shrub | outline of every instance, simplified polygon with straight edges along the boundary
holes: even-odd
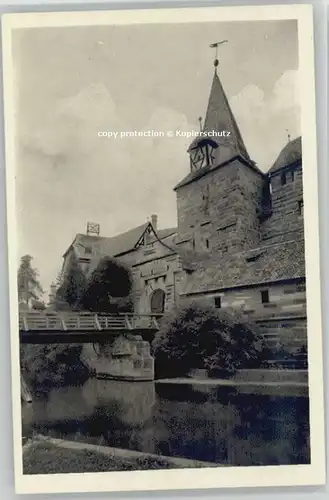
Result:
[[[47,390],[53,387],[61,387],[67,385],[84,382],[89,377],[89,371],[81,361],[80,356],[83,345],[65,344],[39,345],[28,344],[20,346],[20,361],[23,372],[27,382],[32,388],[40,391]]]
[[[188,306],[177,309],[164,316],[162,320],[160,329],[153,342],[152,346],[155,357],[156,376],[176,377],[186,375],[193,369],[206,369],[210,376],[216,376],[234,373],[237,369],[241,368],[258,366],[262,347],[256,328],[247,317],[238,311],[217,309],[194,303]]]
[[[108,258],[104,258],[90,276],[82,301],[82,307],[87,310],[98,312],[116,313],[121,312],[128,312],[132,310],[132,301],[130,296],[132,287],[132,277],[130,272],[125,266],[113,259]]]

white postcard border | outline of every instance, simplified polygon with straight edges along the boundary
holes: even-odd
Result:
[[[322,332],[320,271],[317,163],[313,32],[313,20],[312,5],[286,5],[243,7],[220,7],[142,10],[127,10],[14,14],[5,14],[2,19],[3,40],[4,95],[8,246],[11,342],[14,439],[14,457],[16,493],[41,493],[170,490],[234,487],[284,486],[325,484],[325,447],[324,424]],[[311,465],[239,467],[119,472],[43,475],[23,475],[22,458],[18,314],[16,280],[17,252],[15,204],[15,109],[14,90],[15,76],[11,50],[11,34],[14,29],[37,27],[157,23],[174,23],[277,20],[282,19],[297,19],[299,42],[299,68],[301,85],[303,166],[304,188],[305,249],[306,263],[310,412],[311,446]]]

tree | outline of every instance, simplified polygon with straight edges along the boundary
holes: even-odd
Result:
[[[18,296],[19,302],[24,303],[28,308],[32,300],[39,300],[39,297],[43,294],[43,290],[38,278],[39,278],[39,274],[37,270],[32,267],[32,263],[33,257],[29,255],[24,255],[21,259],[20,266],[18,270],[17,278],[18,290]]]
[[[261,346],[256,327],[244,316],[237,311],[226,311],[205,306],[194,303],[186,307],[182,307],[166,314],[161,321],[160,329],[153,342],[152,346],[155,357],[155,364],[157,376],[181,376],[186,375],[193,369],[206,369],[209,375],[221,376],[235,372],[238,368],[255,366],[260,358]]]
[[[77,259],[76,255],[72,253],[68,270],[56,292],[55,305],[55,309],[72,309],[74,310],[81,309],[81,302],[85,292],[86,286],[86,277]]]
[[[132,283],[132,277],[130,271],[123,265],[114,259],[104,258],[100,262],[96,269],[92,273],[88,281],[85,293],[82,302],[84,308],[91,311],[98,312],[106,312],[110,313],[127,312],[132,309],[132,301],[131,297]]]

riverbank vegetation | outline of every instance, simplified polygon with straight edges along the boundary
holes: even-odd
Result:
[[[75,256],[73,254],[68,271],[57,290],[54,302],[44,312],[85,310],[101,313],[117,313],[130,311],[132,307],[131,293],[132,287],[132,278],[129,270],[113,259],[103,258],[87,279]],[[20,352],[21,365],[26,381],[34,390],[44,392],[54,387],[79,384],[85,381],[92,374],[81,359],[82,345],[70,344],[53,344],[49,345],[22,345]],[[41,285],[37,282],[38,272],[31,267],[31,256],[24,256],[18,274],[19,293],[30,308],[39,296],[37,292],[42,290]],[[29,286],[25,287],[28,281]]]
[[[86,381],[91,374],[89,369],[83,363],[80,358],[83,345],[73,344],[32,345],[22,344],[20,350],[20,355],[21,367],[23,371],[25,380],[30,387],[37,392],[46,392],[50,389],[56,387],[61,387],[67,385],[78,385]]]
[[[166,314],[162,319],[160,329],[155,338],[152,345],[155,358],[156,377],[179,377],[188,375],[192,369],[205,369],[209,376],[220,377],[225,377],[235,373],[239,368],[254,368],[259,367],[262,349],[262,345],[256,325],[252,324],[244,315],[226,310],[212,308],[196,303],[176,309]]]

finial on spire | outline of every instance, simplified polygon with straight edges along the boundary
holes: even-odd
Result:
[[[202,130],[202,117],[200,116],[199,115],[198,119],[200,127],[200,133]]]
[[[291,136],[289,132],[289,129],[286,129],[288,140],[289,143],[291,139]]]
[[[224,40],[210,44],[210,48],[215,48],[215,56],[214,63],[215,71],[217,71],[218,63],[219,65],[218,54],[218,46],[224,43],[226,43],[229,41],[227,40]]]

